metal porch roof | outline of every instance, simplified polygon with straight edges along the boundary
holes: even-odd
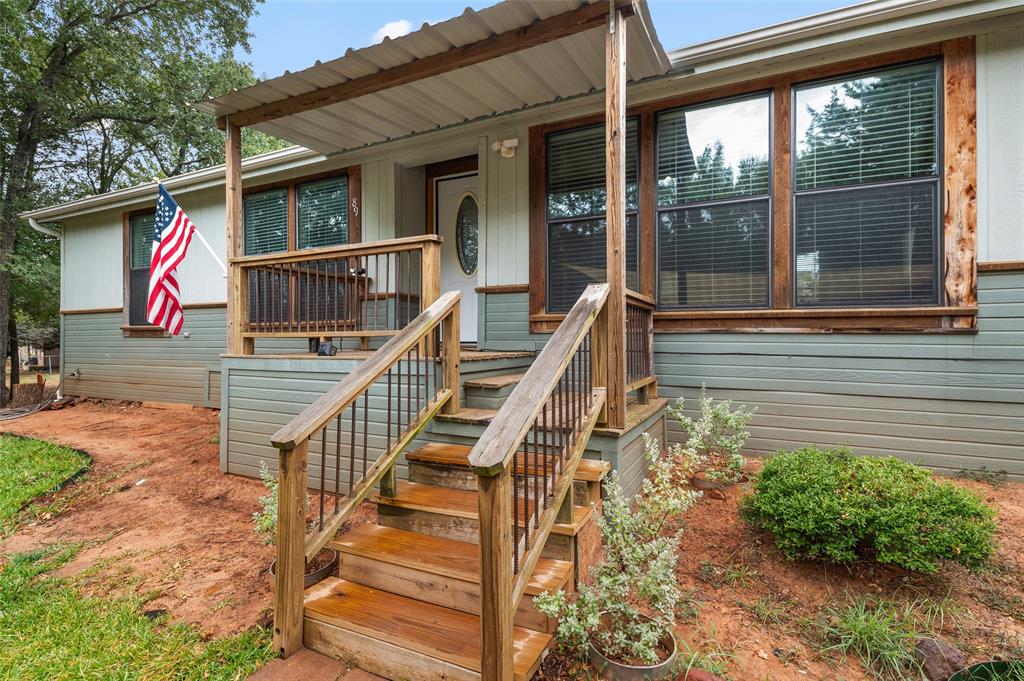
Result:
[[[256,124],[252,127],[327,155],[595,91],[604,88],[605,45],[603,29],[592,29],[483,62],[371,94]],[[477,12],[468,7],[460,16],[433,25],[427,24],[407,35],[358,50],[349,49],[342,57],[194,104],[197,109],[220,117],[365,76],[518,29],[602,0],[506,0]],[[671,64],[658,39],[645,0],[636,0],[634,16],[627,20],[627,69],[631,82],[666,73]]]

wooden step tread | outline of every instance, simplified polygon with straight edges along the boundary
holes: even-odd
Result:
[[[328,545],[341,553],[350,554],[478,584],[479,580],[479,545],[366,523],[334,538]],[[573,572],[572,562],[540,558],[526,589],[528,594],[535,595],[548,591],[555,591],[565,586]]]
[[[400,481],[397,486],[395,497],[382,497],[379,493],[375,493],[372,500],[377,503],[399,508],[424,511],[474,520],[478,520],[478,503],[476,491],[451,488]],[[573,522],[569,524],[554,523],[551,533],[574,537],[590,517],[591,509],[587,506],[573,506]]]
[[[463,385],[467,387],[489,389],[498,389],[519,383],[525,375],[525,372],[521,373],[515,373],[478,378],[465,381]]]
[[[479,617],[458,611],[363,586],[334,577],[330,577],[307,590],[305,596],[305,618],[351,631],[477,672],[481,670],[481,629]],[[544,651],[551,642],[551,635],[513,626],[514,670],[516,681],[526,681],[535,670]]]
[[[468,446],[450,443],[429,443],[418,449],[406,453],[407,461],[429,464],[455,466],[468,466],[468,457],[473,448]],[[602,480],[611,470],[611,463],[592,459],[582,458],[573,477],[578,481],[596,482]],[[525,462],[521,461],[518,472],[525,470],[532,475],[536,474],[539,469],[532,461]]]
[[[435,420],[469,424],[488,424],[494,417],[497,413],[497,410],[491,409],[464,407],[454,414],[439,414],[435,416]]]

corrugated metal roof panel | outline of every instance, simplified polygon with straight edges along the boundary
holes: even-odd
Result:
[[[324,153],[332,153],[590,92],[604,86],[604,31],[593,29],[528,49],[373,94],[258,124],[253,127]],[[222,116],[358,78],[520,28],[600,0],[507,0],[476,12],[468,7],[461,15],[392,40],[357,50],[347,50],[345,56],[198,103],[196,109]],[[629,78],[635,81],[667,72],[670,63],[655,34],[644,0],[637,0],[637,14],[627,22],[627,66]]]

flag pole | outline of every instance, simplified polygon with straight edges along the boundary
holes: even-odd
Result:
[[[193,229],[194,233],[209,252],[221,268],[223,272],[222,276],[226,278],[227,276],[227,270],[225,265],[217,254],[208,243],[198,228],[193,223]],[[158,178],[153,176],[152,180],[160,186],[161,180]]]

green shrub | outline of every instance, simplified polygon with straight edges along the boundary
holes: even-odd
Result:
[[[833,562],[848,562],[864,557],[926,573],[936,572],[942,560],[956,561],[972,568],[980,567],[993,553],[994,511],[971,492],[948,482],[938,482],[928,470],[893,458],[855,457],[846,449],[822,450],[810,446],[790,453],[779,453],[767,462],[755,481],[754,493],[744,500],[742,511],[748,522],[772,533],[780,550],[789,558],[821,559]]]
[[[697,464],[709,463],[704,472],[707,479],[727,483],[735,483],[743,479],[743,470],[747,462],[741,451],[750,434],[745,428],[754,414],[743,405],[734,410],[730,400],[716,401],[709,395],[706,386],[702,386],[699,399],[700,407],[700,418],[694,419],[686,416],[684,399],[680,398],[668,408],[669,415],[676,420],[688,437],[684,448]]]

